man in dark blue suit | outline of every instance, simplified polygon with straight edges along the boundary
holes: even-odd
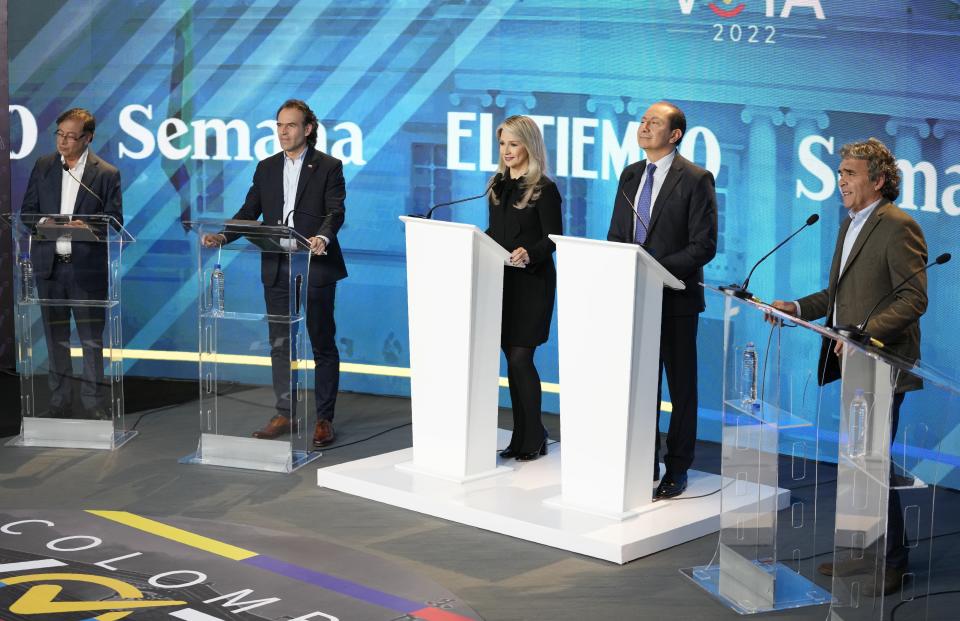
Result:
[[[75,108],[66,111],[57,118],[56,143],[58,152],[38,158],[32,170],[21,208],[21,215],[25,222],[33,224],[47,220],[83,227],[87,225],[71,215],[107,215],[123,223],[120,173],[116,168],[98,157],[89,147],[95,132],[95,118],[87,109]],[[58,418],[71,417],[73,373],[70,351],[70,316],[72,312],[82,346],[83,362],[80,395],[86,418],[109,419],[104,400],[104,370],[102,337],[105,320],[105,308],[96,306],[42,305],[41,311],[49,355],[48,383],[51,391],[47,416]],[[107,253],[106,244],[60,240],[37,243],[31,253],[39,298],[73,300],[106,300],[108,291]]]
[[[686,115],[676,106],[665,101],[652,104],[641,119],[637,140],[647,159],[626,167],[620,178],[607,240],[639,244],[671,273],[686,285],[682,291],[665,289],[663,295],[657,405],[658,427],[662,375],[665,370],[672,403],[672,413],[667,437],[666,472],[656,491],[657,498],[674,498],[687,488],[687,471],[693,462],[697,429],[698,390],[696,341],[699,315],[704,310],[703,267],[716,255],[718,216],[713,174],[682,157],[676,150],[686,130]],[[654,480],[659,479],[659,438],[657,434],[655,449]]]
[[[337,234],[345,219],[345,185],[342,162],[316,149],[318,118],[304,101],[292,99],[283,103],[277,113],[277,134],[282,151],[259,162],[244,204],[233,217],[239,220],[258,220],[262,214],[263,222],[271,225],[288,224],[311,242],[311,255],[306,305],[306,322],[315,360],[315,392],[317,422],[314,432],[314,445],[319,448],[335,440],[333,418],[339,383],[339,354],[335,340],[334,306],[337,281],[346,277],[347,273]],[[291,430],[290,359],[289,327],[285,322],[269,322],[269,328],[276,413],[264,427],[253,434],[256,438],[273,439]],[[267,313],[273,315],[289,315],[289,261],[284,253],[263,252],[261,273]],[[204,245],[213,246],[229,241],[222,235],[205,235]]]

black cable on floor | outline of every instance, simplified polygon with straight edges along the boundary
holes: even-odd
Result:
[[[899,602],[890,610],[890,621],[895,621],[895,615],[898,609],[902,606],[923,599],[937,596],[955,594],[960,593],[960,589],[954,589],[952,590],[942,591],[918,595],[912,599]]]
[[[149,415],[160,412],[172,409],[184,405],[183,403],[177,403],[164,406],[143,412],[139,415],[134,423],[128,431],[136,430],[137,427],[143,418]]]
[[[376,433],[368,437],[343,444],[336,445],[329,447],[325,447],[321,450],[326,451],[333,450],[349,446],[368,441],[377,437],[398,429],[412,425],[412,421],[407,423],[401,424]]]
[[[663,500],[676,501],[698,499],[708,497],[714,495],[718,493],[733,483],[735,481],[729,481],[728,483],[722,486],[711,492],[704,494],[693,496],[681,496],[668,499],[654,499],[654,502],[658,502]]]

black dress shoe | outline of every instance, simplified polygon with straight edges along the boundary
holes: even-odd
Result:
[[[509,459],[517,457],[518,453],[512,448],[509,447],[500,451],[499,452],[499,457],[505,459]]]
[[[658,486],[655,494],[655,498],[660,499],[667,499],[676,497],[682,494],[687,489],[687,474],[678,475],[674,475],[667,473]]]
[[[548,454],[547,444],[547,440],[545,437],[540,447],[535,451],[527,453],[521,453],[516,455],[515,459],[522,462],[537,460],[540,456],[544,456]]]
[[[56,418],[60,419],[65,418],[72,418],[72,412],[68,408],[60,407],[50,407],[50,408],[38,414],[38,417],[43,418]]]
[[[87,413],[88,418],[90,419],[103,421],[112,419],[111,415],[103,408],[97,408],[90,409]]]

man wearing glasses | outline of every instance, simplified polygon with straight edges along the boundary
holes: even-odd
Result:
[[[87,224],[70,216],[100,214],[111,216],[122,224],[121,180],[118,169],[101,159],[89,149],[95,130],[95,118],[87,109],[73,108],[62,113],[57,119],[56,142],[57,152],[39,158],[33,168],[23,200],[21,214],[26,222],[45,222],[44,216],[56,222],[82,227]],[[103,393],[104,373],[102,336],[105,320],[105,308],[92,306],[42,305],[41,310],[49,357],[49,406],[45,415],[54,418],[71,418],[73,411],[73,370],[70,351],[70,314],[74,318],[82,348],[83,362],[79,393],[85,418],[108,419]],[[104,244],[77,242],[63,236],[55,241],[40,243],[31,250],[38,295],[41,299],[82,300],[104,300],[107,295],[107,256]]]

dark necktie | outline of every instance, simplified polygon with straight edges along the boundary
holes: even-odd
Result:
[[[638,220],[635,227],[635,243],[642,245],[646,241],[650,218],[652,199],[652,194],[656,165],[650,162],[647,166],[642,189],[636,206],[638,215]]]

